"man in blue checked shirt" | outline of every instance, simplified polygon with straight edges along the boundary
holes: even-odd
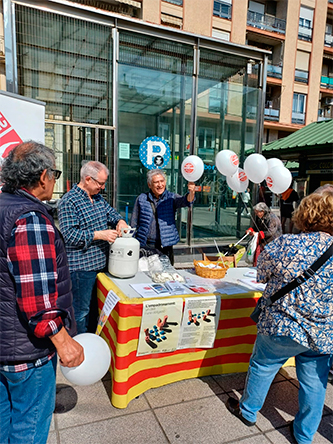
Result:
[[[72,282],[73,304],[77,326],[78,334],[86,332],[88,327],[90,304],[94,305],[95,301],[91,301],[97,274],[106,268],[109,249],[109,242],[114,242],[117,237],[121,235],[121,229],[129,227],[119,213],[109,205],[99,192],[105,187],[109,172],[105,165],[96,161],[88,161],[82,167],[80,173],[80,182],[74,185],[72,189],[64,195],[59,204],[58,213],[60,229],[64,237]]]

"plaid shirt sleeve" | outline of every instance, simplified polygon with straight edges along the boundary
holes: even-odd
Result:
[[[121,219],[123,219],[121,215],[105,201],[106,212],[107,216],[107,221],[110,226],[114,229],[115,229],[118,223]]]
[[[56,302],[58,297],[57,286],[57,272],[54,228],[48,219],[39,212],[31,212],[21,216],[16,222],[12,231],[7,251],[7,258],[9,270],[13,277],[16,285],[16,295],[19,308],[36,337],[42,338],[50,336],[59,332],[63,325]]]
[[[78,214],[76,210],[76,207],[72,201],[63,200],[61,201],[58,213],[59,223],[60,229],[65,241],[65,244],[82,248],[86,250],[90,247],[93,241],[94,237],[94,228],[93,226],[83,229],[80,223],[80,219]],[[86,219],[90,218],[91,216],[87,207]],[[82,202],[78,201],[78,206],[82,206]]]

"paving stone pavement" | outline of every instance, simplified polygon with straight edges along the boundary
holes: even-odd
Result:
[[[249,428],[232,415],[224,406],[229,395],[239,397],[244,387],[246,373],[221,375],[185,380],[154,389],[149,390],[130,402],[126,409],[117,409],[110,403],[111,381],[109,372],[99,383],[85,387],[72,385],[65,379],[58,368],[56,412],[53,416],[50,432],[47,443],[52,444],[144,444],[148,443],[171,444],[229,444],[233,443],[250,444],[287,444],[292,442],[288,428],[288,424],[294,417],[298,407],[298,384],[294,367],[285,367],[280,370],[272,385],[263,408],[258,415],[257,424]],[[333,442],[333,385],[328,384],[322,420],[312,444],[327,444]]]

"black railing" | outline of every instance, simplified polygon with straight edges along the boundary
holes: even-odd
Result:
[[[214,2],[213,15],[216,16],[223,18],[230,19],[231,19],[231,5],[228,3],[222,2],[224,1],[215,0]]]
[[[247,24],[254,27],[274,32],[279,32],[277,33],[285,34],[286,26],[286,21],[278,18],[274,16],[263,14],[256,12],[252,11],[248,11],[247,16]]]

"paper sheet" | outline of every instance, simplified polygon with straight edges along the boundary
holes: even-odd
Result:
[[[180,331],[178,349],[193,348],[213,348],[220,315],[221,298],[218,294],[214,296],[206,296],[194,298],[186,298],[185,301],[184,313]]]

